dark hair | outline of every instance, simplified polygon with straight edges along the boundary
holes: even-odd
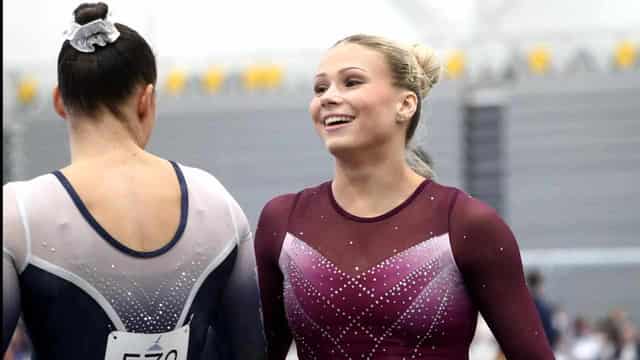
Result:
[[[614,359],[618,359],[622,351],[623,345],[623,331],[622,326],[624,325],[619,323],[610,317],[603,319],[599,322],[599,329],[606,337],[612,346]]]
[[[64,104],[69,109],[93,116],[100,107],[104,106],[117,116],[121,117],[118,107],[126,98],[132,94],[138,84],[156,84],[157,74],[155,57],[148,43],[134,30],[122,24],[116,23],[115,26],[120,33],[120,37],[116,41],[105,46],[95,46],[95,52],[89,53],[83,53],[72,47],[68,40],[64,41],[58,57],[58,84]],[[106,19],[108,12],[108,6],[104,3],[84,3],[78,6],[74,11],[75,22],[81,25],[100,19]]]
[[[536,289],[540,287],[542,285],[543,281],[543,276],[542,274],[539,270],[536,269],[529,271],[526,277],[526,281],[530,288]]]

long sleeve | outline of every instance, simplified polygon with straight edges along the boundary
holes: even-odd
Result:
[[[285,359],[292,341],[292,335],[287,322],[283,297],[283,286],[284,278],[278,264],[279,256],[287,229],[287,220],[295,200],[295,195],[291,194],[278,197],[270,201],[264,208],[261,213],[256,232],[255,244],[259,282],[263,312],[265,331],[267,341],[268,359],[273,360],[280,360]]]
[[[473,301],[491,329],[508,360],[542,360],[554,358],[534,303],[525,282],[519,248],[513,233],[494,210],[479,201],[459,193],[450,215],[450,230],[452,247],[455,259],[462,274],[466,286]]]
[[[3,307],[2,349],[2,354],[4,354],[8,347],[17,323],[20,313],[20,298],[17,272],[12,260],[6,252],[3,255],[3,293],[2,297]]]
[[[231,358],[240,360],[249,359],[261,359],[265,358],[266,348],[260,310],[260,300],[256,275],[256,263],[252,235],[246,216],[235,201],[231,198],[230,203],[232,215],[236,224],[238,240],[235,260],[221,301],[221,306],[215,317],[219,320],[216,328],[217,336],[231,348]]]
[[[2,354],[5,353],[13,335],[21,310],[20,292],[18,274],[19,274],[18,265],[16,265],[16,256],[23,255],[18,252],[23,252],[17,244],[24,244],[24,234],[13,188],[13,184],[8,184],[3,187],[3,281],[2,285],[3,289],[2,293],[3,315],[2,340]]]

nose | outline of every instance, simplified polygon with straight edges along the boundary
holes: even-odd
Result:
[[[332,85],[322,94],[321,99],[321,106],[324,107],[328,107],[340,104],[342,101],[342,99],[340,95],[335,86]]]

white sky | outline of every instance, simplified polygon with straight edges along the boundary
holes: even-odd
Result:
[[[408,42],[423,41],[442,33],[455,41],[469,38],[478,19],[477,14],[491,14],[491,11],[475,12],[475,4],[482,4],[484,10],[498,8],[505,3],[510,13],[496,28],[506,33],[529,32],[544,30],[557,30],[631,28],[640,29],[640,0],[397,0],[281,0],[277,1],[251,0],[226,0],[222,1],[200,0],[166,1],[150,0],[107,0],[114,20],[128,25],[139,31],[150,43],[161,59],[187,63],[196,63],[218,58],[309,49],[325,49],[337,40],[347,35],[361,32],[378,34]],[[3,0],[3,68],[39,65],[43,67],[53,66],[62,40],[62,33],[70,23],[72,10],[81,2],[76,0]],[[422,5],[426,12],[406,14],[406,4]],[[490,16],[482,16],[484,20],[491,22]],[[404,13],[397,8],[404,7]]]
[[[114,20],[126,24],[139,31],[152,45],[160,57],[194,59],[232,53],[236,54],[288,49],[325,49],[340,38],[356,32],[376,33],[407,41],[418,41],[420,37],[415,28],[400,15],[387,0],[363,0],[359,1],[337,0],[308,1],[302,0],[261,1],[257,0],[230,0],[220,1],[190,0],[186,1],[110,0],[109,4]],[[7,64],[52,61],[57,55],[62,39],[62,33],[71,19],[71,13],[80,1],[58,0],[4,0],[4,53]],[[453,7],[470,9],[471,0],[450,1]]]

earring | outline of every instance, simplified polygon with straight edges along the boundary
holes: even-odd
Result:
[[[406,121],[405,117],[399,114],[397,114],[395,120],[398,123],[402,123]]]

